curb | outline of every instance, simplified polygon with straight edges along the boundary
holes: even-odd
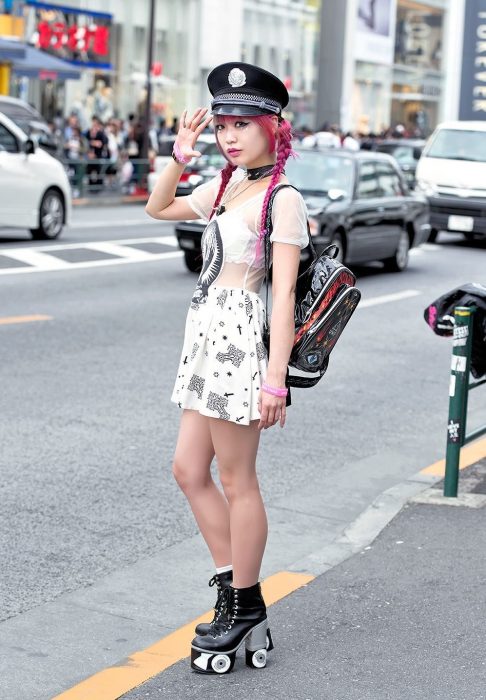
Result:
[[[288,571],[312,574],[317,577],[346,560],[370,544],[399,512],[407,502],[412,501],[422,493],[443,479],[445,471],[445,460],[441,460],[417,472],[404,481],[384,491],[353,521],[335,541],[297,561],[287,567]],[[481,439],[461,449],[460,469],[462,470],[486,457],[486,439]],[[450,505],[463,505],[471,500],[462,498],[460,503],[453,503]]]
[[[89,206],[94,207],[126,205],[133,204],[143,204],[147,202],[148,198],[148,195],[130,195],[114,197],[86,198],[72,198],[72,207],[80,207]]]

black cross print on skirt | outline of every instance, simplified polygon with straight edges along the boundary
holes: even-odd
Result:
[[[234,395],[234,393],[224,393],[224,397],[228,398],[229,397]]]
[[[237,327],[239,331],[239,334],[241,335],[242,328],[240,324],[239,323]]]

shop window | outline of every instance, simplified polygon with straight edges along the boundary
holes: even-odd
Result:
[[[11,153],[17,153],[19,150],[17,141],[13,134],[2,125],[0,123],[0,152],[5,151]]]
[[[360,168],[357,193],[359,199],[365,199],[374,198],[380,196],[379,185],[374,163],[368,162],[363,162]]]
[[[403,196],[399,175],[395,170],[391,164],[385,162],[381,163],[377,163],[376,167],[378,176],[378,183],[381,196],[391,197],[392,196]]]

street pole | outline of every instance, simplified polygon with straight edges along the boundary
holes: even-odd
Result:
[[[146,86],[146,96],[144,124],[143,148],[142,149],[141,158],[148,159],[149,143],[149,135],[151,111],[152,93],[151,75],[153,63],[154,36],[155,14],[155,0],[150,0],[150,10],[148,32],[148,42],[147,65],[146,77],[147,81]]]

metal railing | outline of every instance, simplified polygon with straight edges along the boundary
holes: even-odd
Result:
[[[108,195],[127,195],[147,192],[147,179],[150,168],[150,160],[141,158],[112,161],[108,159],[64,159],[61,160],[69,178],[74,198],[95,197],[101,193]]]
[[[457,497],[459,473],[460,451],[463,446],[486,433],[486,424],[469,433],[466,433],[468,400],[469,391],[482,385],[486,384],[486,378],[470,383],[470,373],[473,327],[473,321],[476,307],[470,307],[456,307],[454,311],[455,324],[454,329],[449,396],[449,411],[447,431],[446,462],[444,486],[444,496],[451,497]]]

